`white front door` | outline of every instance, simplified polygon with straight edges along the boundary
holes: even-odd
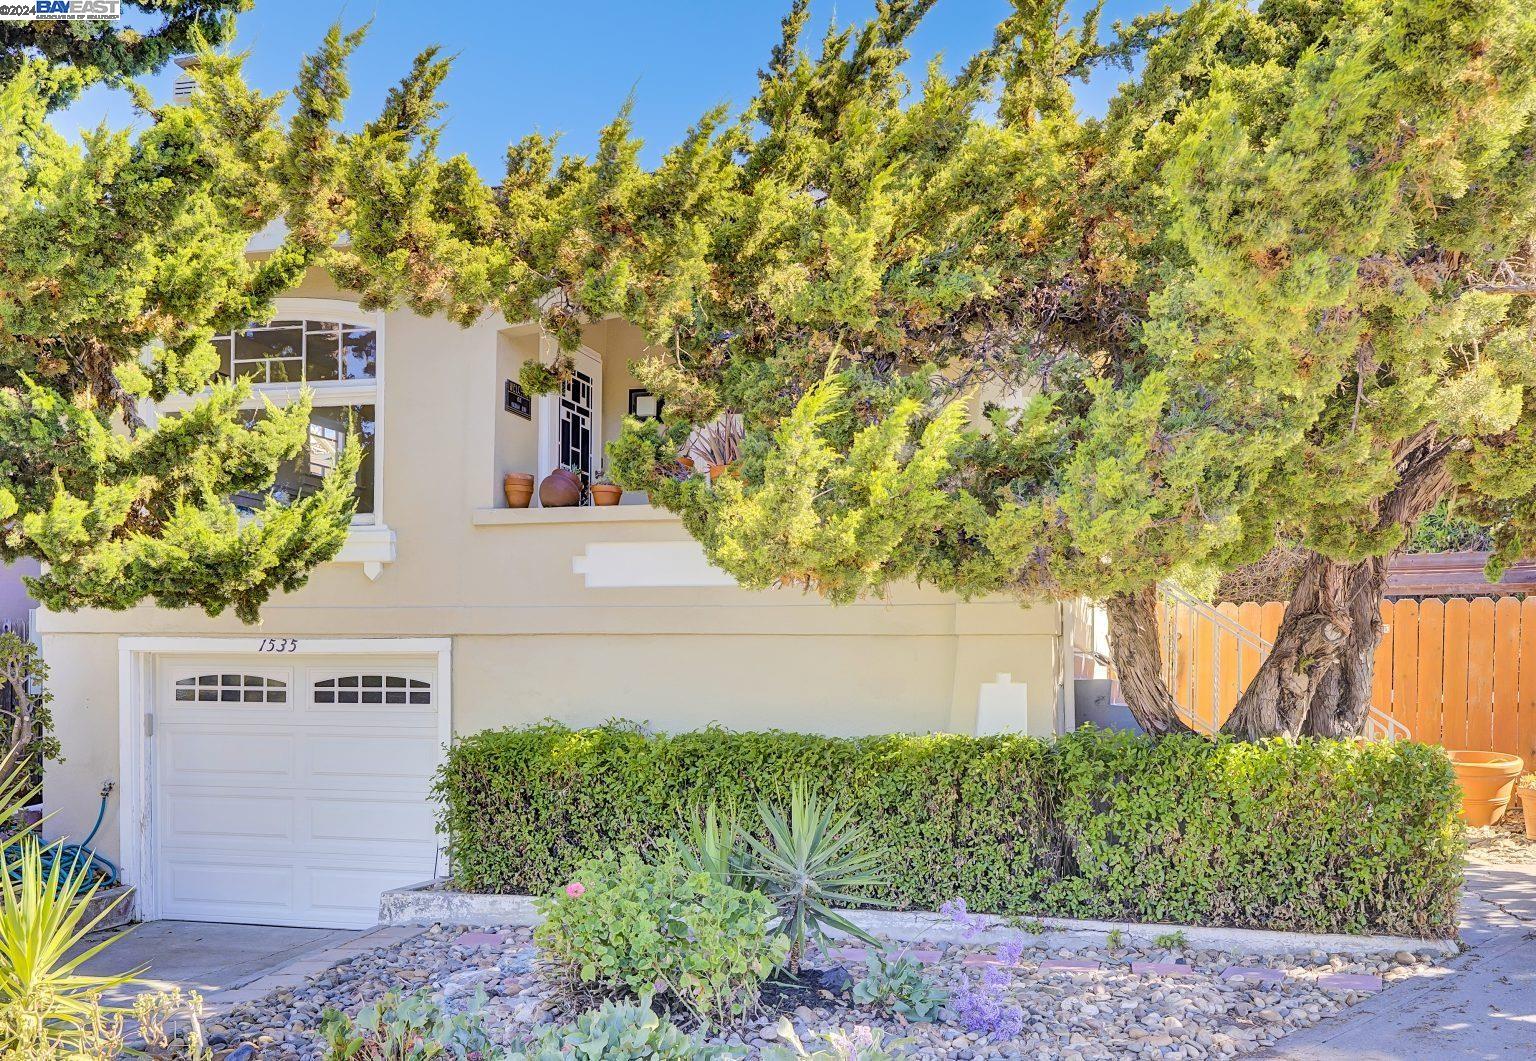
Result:
[[[373,655],[300,657],[280,662],[271,657],[165,656],[156,665],[152,758],[154,763],[153,856],[161,918],[330,927],[357,927],[375,924],[380,891],[432,877],[437,846],[429,790],[439,755],[439,710],[435,658]]]
[[[540,405],[541,427],[539,455],[540,479],[562,466],[579,470],[588,486],[604,468],[601,427],[602,407],[602,361],[585,347],[570,353],[574,363],[572,375],[557,394],[543,396]]]

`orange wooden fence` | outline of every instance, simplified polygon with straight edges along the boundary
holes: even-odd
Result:
[[[1406,725],[1415,740],[1458,748],[1512,752],[1525,758],[1529,769],[1536,769],[1536,595],[1523,600],[1486,597],[1387,601],[1381,608],[1387,629],[1376,654],[1372,705]],[[1163,644],[1169,658],[1171,685],[1183,706],[1202,717],[1226,717],[1261,659],[1260,651],[1222,633],[1209,622],[1188,623]],[[1219,611],[1268,642],[1273,640],[1285,609],[1281,602],[1219,606]]]

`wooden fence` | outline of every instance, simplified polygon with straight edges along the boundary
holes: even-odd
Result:
[[[1536,598],[1486,597],[1387,601],[1381,608],[1387,629],[1376,654],[1372,706],[1404,724],[1415,740],[1456,748],[1507,751],[1523,756],[1529,769],[1536,769]],[[1185,709],[1201,717],[1225,718],[1263,657],[1260,650],[1222,632],[1211,623],[1189,622],[1165,642],[1172,688]],[[1281,602],[1220,606],[1216,610],[1268,642],[1273,640],[1285,609]]]

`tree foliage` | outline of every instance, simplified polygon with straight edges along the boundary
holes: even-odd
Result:
[[[219,45],[233,38],[234,16],[251,8],[252,0],[122,0],[125,13],[138,13],[130,25],[102,20],[22,20],[0,23],[0,85],[17,77],[31,64],[42,61],[60,76],[48,85],[54,105],[70,101],[86,85],[98,82],[118,82],[157,70],[176,55],[193,52],[199,45]]]
[[[967,594],[1090,595],[1119,607],[1127,644],[1151,613],[1146,594],[1160,579],[1248,564],[1283,539],[1300,545],[1335,591],[1351,569],[1400,547],[1417,519],[1446,496],[1492,527],[1498,565],[1536,545],[1536,412],[1531,345],[1536,154],[1536,12],[1514,0],[1275,0],[1257,5],[1207,0],[1103,29],[1097,4],[1077,23],[1060,0],[1016,0],[989,47],[949,75],[935,62],[909,84],[907,42],[932,0],[882,0],[872,21],[806,43],[807,3],[794,0],[752,100],[738,111],[714,108],[652,169],[641,166],[626,112],[606,129],[595,157],[556,160],[554,142],[532,137],[511,148],[504,183],[485,189],[461,159],[439,160],[430,134],[442,64],[423,64],[371,137],[370,179],[389,192],[357,247],[397,247],[387,269],[354,268],[348,278],[380,303],[400,298],[465,319],[492,303],[513,319],[537,318],[568,349],[584,321],[617,314],[642,326],[653,347],[634,372],[666,402],[666,422],[630,422],[608,453],[615,479],[679,513],[714,561],[750,587],[797,582],[843,601],[912,577]],[[1240,732],[1298,732],[1307,722],[1310,696],[1353,696],[1327,673],[1352,625],[1334,593],[1293,606],[1263,703],[1241,713]],[[675,460],[697,428],[725,416],[744,421],[743,459],[712,486]],[[1140,65],[1098,120],[1080,116],[1072,92],[1083,77],[1135,58]],[[1172,703],[1156,674],[1155,659],[1118,661],[1144,671],[1142,715],[1161,731]],[[534,390],[558,387],[571,367],[565,355],[524,373]],[[1278,705],[1270,693],[1300,680],[1310,692]]]
[[[147,35],[88,23],[6,23],[0,47],[0,559],[34,556],[47,566],[30,588],[49,608],[126,608],[149,598],[166,607],[230,608],[250,622],[271,593],[301,586],[311,568],[340,550],[353,510],[358,446],[348,446],[338,466],[314,495],[242,520],[230,495],[270,488],[278,467],[306,444],[309,401],[269,409],[253,427],[240,411],[250,392],[244,383],[219,381],[212,335],[270,317],[273,300],[326,262],[355,213],[348,187],[353,141],[336,130],[349,89],[344,64],[362,36],[333,29],[302,67],[289,119],[280,114],[286,96],[254,92],[241,78],[242,57],[215,53],[208,45],[230,35],[229,19],[247,0],[185,0],[139,4],[166,16],[161,28]],[[74,142],[49,124],[49,111],[91,80],[116,81],[153,68],[188,45],[202,49],[195,94],[183,105],[157,107],[129,82],[143,120],[137,131],[93,129]],[[182,414],[145,423],[141,401],[208,388],[208,396]],[[287,233],[271,253],[247,255],[249,239],[281,216]]]

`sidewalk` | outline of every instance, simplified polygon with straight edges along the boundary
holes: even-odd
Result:
[[[1292,1036],[1264,1056],[1299,1061],[1429,1061],[1444,1059],[1536,1057],[1536,866],[1476,863],[1469,865],[1461,919],[1462,940],[1470,949],[1444,965],[1441,972],[1391,989],[1337,1017]]]

